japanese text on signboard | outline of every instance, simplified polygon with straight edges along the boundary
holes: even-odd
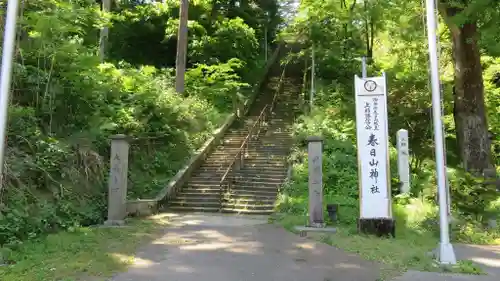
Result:
[[[374,97],[371,105],[369,102],[365,102],[364,110],[365,114],[365,129],[370,130],[368,139],[366,140],[366,144],[369,148],[369,159],[370,159],[368,163],[370,168],[369,173],[369,177],[372,182],[370,188],[371,194],[380,193],[379,182],[379,171],[378,150],[380,144],[375,133],[380,130],[378,107],[378,98]],[[373,116],[373,127],[371,120]]]

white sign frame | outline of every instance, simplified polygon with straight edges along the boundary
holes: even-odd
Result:
[[[357,143],[358,157],[358,174],[360,193],[360,219],[369,219],[392,218],[389,158],[387,98],[386,78],[385,74],[380,77],[373,77],[361,78],[355,75],[355,90]]]

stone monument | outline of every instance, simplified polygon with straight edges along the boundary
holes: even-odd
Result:
[[[408,135],[408,131],[403,129],[399,129],[397,133],[397,142],[398,160],[397,158],[399,180],[401,184],[400,189],[400,193],[408,193],[410,190],[410,180],[409,157],[409,150]]]
[[[322,149],[323,141],[321,137],[316,136],[312,136],[307,139],[308,143],[308,170],[309,178],[308,176],[309,202],[309,218],[307,226],[298,226],[294,228],[300,232],[301,236],[305,236],[308,231],[323,232],[336,232],[336,228],[326,227],[325,228],[323,202],[323,184],[322,177],[323,179],[322,168]]]
[[[127,137],[124,135],[115,135],[111,137],[110,170],[108,184],[108,218],[104,225],[123,225],[125,217],[127,216],[126,211],[126,204],[128,173],[128,161],[129,145]]]

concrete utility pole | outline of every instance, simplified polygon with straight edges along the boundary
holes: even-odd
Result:
[[[2,189],[3,177],[4,155],[6,140],[6,132],[8,113],[8,108],[11,84],[12,72],[12,68],[15,46],[16,26],[18,15],[19,0],[8,0],[6,13],[2,52],[2,56],[0,88],[0,190]]]
[[[454,250],[449,238],[448,203],[446,189],[446,177],[444,153],[444,142],[442,122],[441,103],[441,98],[437,49],[437,41],[436,28],[437,30],[435,0],[426,0],[427,30],[429,54],[431,73],[432,104],[433,112],[435,150],[437,177],[439,200],[440,228],[439,261],[442,264],[456,264],[456,258]]]
[[[185,86],[186,57],[187,50],[188,32],[188,8],[189,4],[188,0],[180,0],[179,22],[178,33],[177,49],[176,62],[176,83],[175,81],[176,92],[180,94],[184,92]]]
[[[99,46],[99,54],[101,62],[105,61],[106,53],[106,49],[108,41],[109,32],[109,28],[108,26],[104,26],[100,31]],[[107,13],[110,11],[111,7],[111,0],[102,0],[102,11],[103,13]]]

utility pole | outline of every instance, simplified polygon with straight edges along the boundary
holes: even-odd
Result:
[[[188,8],[189,4],[188,0],[180,0],[179,20],[178,33],[177,47],[176,62],[176,79],[175,84],[176,92],[180,94],[184,92],[185,88],[185,80],[186,62],[186,58],[188,35]]]
[[[431,70],[431,78],[432,100],[434,131],[436,165],[439,201],[440,227],[440,240],[438,252],[439,254],[439,262],[442,264],[456,264],[456,258],[454,250],[449,238],[448,203],[446,189],[446,178],[444,154],[444,142],[442,122],[440,85],[439,74],[437,51],[436,21],[435,0],[426,0],[427,30],[430,66]]]
[[[8,0],[4,32],[2,51],[2,59],[0,79],[0,191],[2,188],[3,178],[4,156],[6,141],[6,131],[8,115],[8,108],[11,84],[12,72],[12,67],[15,47],[16,27],[18,12],[19,0]]]
[[[268,57],[268,50],[267,29],[267,22],[266,25],[264,29],[264,41],[265,47],[264,45],[265,56],[265,60],[267,63]]]
[[[366,57],[363,56],[362,59],[362,77],[365,78],[367,77],[367,70]]]
[[[106,49],[108,42],[109,31],[109,27],[108,26],[104,26],[100,31],[99,44],[99,50],[100,62],[104,62],[106,55]],[[110,11],[111,7],[111,0],[102,0],[102,12],[106,14]]]
[[[314,41],[312,44],[311,63],[311,81],[310,100],[310,109],[312,112],[313,105],[313,101],[315,93],[315,54]]]

